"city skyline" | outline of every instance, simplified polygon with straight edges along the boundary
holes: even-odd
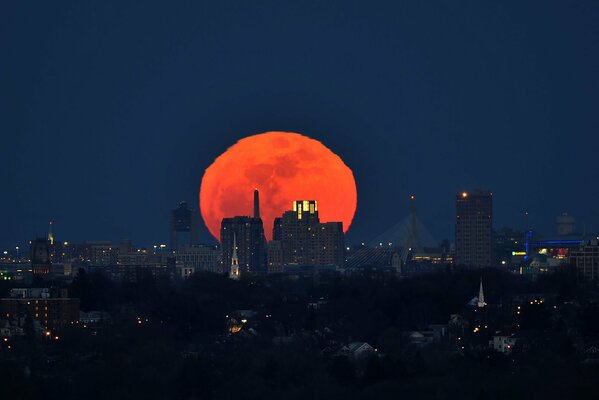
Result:
[[[342,157],[355,173],[360,199],[348,240],[352,242],[370,239],[409,214],[408,195],[417,194],[420,216],[438,239],[452,237],[453,196],[461,191],[486,188],[495,192],[496,226],[524,226],[522,212],[528,209],[530,225],[548,233],[556,216],[567,211],[590,231],[599,231],[598,187],[586,184],[597,177],[591,162],[597,142],[597,51],[596,5],[590,1],[573,8],[552,0],[541,7],[530,1],[515,5],[383,3],[379,5],[330,3],[326,6],[300,6],[303,13],[275,2],[265,9],[208,4],[164,9],[155,3],[145,4],[145,19],[135,18],[140,9],[131,5],[114,14],[109,5],[39,5],[39,12],[32,16],[24,4],[12,3],[3,16],[2,57],[0,126],[5,142],[0,169],[5,171],[0,209],[3,226],[0,243],[10,247],[45,232],[47,220],[56,220],[58,233],[73,240],[135,238],[143,243],[159,242],[168,223],[167,210],[183,199],[194,205],[203,172],[217,156],[242,137],[275,129],[300,132],[324,143]],[[202,226],[199,241],[208,241],[208,233]],[[285,21],[285,29],[279,29],[276,21]]]
[[[599,178],[595,164],[599,142],[599,0],[448,1],[242,0],[177,2],[119,0],[42,2],[5,2],[0,13],[0,345],[0,399],[63,400],[382,399],[595,399],[599,390]]]
[[[597,233],[588,228],[587,224],[577,219],[575,214],[567,212],[562,212],[552,217],[548,218],[546,222],[547,230],[539,230],[531,224],[530,214],[529,210],[523,210],[520,216],[519,226],[498,225],[494,223],[491,227],[494,232],[505,228],[523,232],[529,230],[548,237],[559,235],[559,219],[566,216],[572,220],[574,233],[588,236]],[[77,238],[67,237],[59,231],[58,240],[76,243],[82,243],[98,241],[106,241],[116,243],[123,240],[132,240],[141,247],[148,248],[157,244],[161,245],[172,244],[174,232],[173,223],[173,216],[166,211],[165,216],[167,224],[159,233],[160,238],[152,242],[144,242],[135,237],[98,237],[94,236]],[[56,221],[52,220],[44,222],[45,230],[41,229],[32,234],[28,238],[21,242],[12,241],[9,245],[0,244],[1,250],[14,254],[27,250],[24,246],[40,238],[54,238]],[[210,234],[198,211],[191,207],[192,215],[196,218],[195,223],[197,227],[193,228],[192,243],[211,245],[221,243]],[[356,238],[349,240],[347,244],[374,243],[372,238],[381,237],[381,233],[390,228],[393,229],[393,225],[389,225],[384,228],[380,227],[378,233],[370,235],[366,238]],[[452,232],[448,237],[433,237],[437,245],[447,239],[453,244],[456,240],[455,203],[453,213],[449,218],[453,221]],[[414,202],[416,197],[411,193],[405,201],[406,205],[406,213],[392,224],[397,225],[402,221],[410,218],[410,204]],[[243,217],[250,217],[254,206],[250,204],[247,213],[236,215],[225,216],[224,218]],[[482,190],[478,188],[470,191],[460,191],[454,194],[452,199],[465,193],[476,192]],[[198,230],[202,230],[206,232],[201,240],[197,240]],[[181,200],[178,208],[187,206],[187,201]],[[419,219],[421,218],[425,221],[430,219],[419,214]],[[393,243],[393,246],[401,247],[403,243]],[[352,237],[350,228],[346,235]],[[424,226],[426,230],[431,227],[425,223]],[[175,211],[171,204],[171,214]],[[495,215],[495,205],[492,211]]]

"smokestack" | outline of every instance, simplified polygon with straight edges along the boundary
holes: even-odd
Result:
[[[260,212],[259,197],[259,193],[258,189],[255,189],[254,192],[254,218],[260,218]]]

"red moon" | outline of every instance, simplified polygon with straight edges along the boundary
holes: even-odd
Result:
[[[222,154],[207,168],[201,182],[199,200],[202,217],[211,234],[218,240],[220,236],[220,226],[223,218],[237,216],[250,216],[253,212],[253,193],[256,188],[260,191],[260,213],[263,220],[266,239],[272,240],[273,219],[292,209],[293,200],[317,200],[320,222],[341,221],[346,232],[351,224],[357,205],[357,189],[352,171],[340,158],[320,142],[297,133],[285,132],[266,132],[241,139]]]

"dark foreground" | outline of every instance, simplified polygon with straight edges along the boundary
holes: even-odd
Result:
[[[599,294],[595,285],[583,285],[567,274],[542,277],[535,283],[495,270],[485,270],[482,274],[488,306],[483,309],[466,305],[477,294],[481,272],[442,273],[403,280],[378,274],[344,278],[336,276],[292,280],[279,277],[234,282],[218,275],[198,274],[183,283],[158,282],[149,278],[135,284],[120,284],[83,272],[68,286],[72,296],[80,297],[82,311],[100,310],[109,313],[110,320],[66,327],[57,340],[37,336],[28,328],[23,336],[4,343],[0,353],[0,399],[338,399],[396,399],[400,398],[445,399],[596,399],[599,392]],[[509,332],[518,341],[505,354],[494,350],[488,345],[499,332]],[[440,335],[431,335],[431,324],[442,330]],[[5,296],[10,287],[4,284],[1,295]]]

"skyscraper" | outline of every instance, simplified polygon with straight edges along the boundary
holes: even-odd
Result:
[[[171,214],[170,229],[170,244],[172,250],[176,250],[181,245],[193,245],[197,244],[198,223],[198,216],[196,211],[189,208],[187,202],[182,201],[176,209],[172,210]]]
[[[273,237],[280,237],[283,264],[292,264],[318,266],[334,266],[342,268],[344,263],[344,234],[341,222],[333,222],[321,223],[318,214],[317,202],[313,200],[299,200],[293,202],[293,209],[284,213],[280,221],[275,221]]]
[[[457,195],[456,200],[456,247],[455,264],[472,268],[482,268],[491,266],[492,254],[492,193],[487,191],[482,191],[478,190],[473,192],[464,192]]]
[[[222,249],[222,261],[227,272],[227,266],[231,263],[233,255],[233,250],[236,249],[240,273],[241,275],[248,274],[262,274],[266,273],[266,241],[264,233],[263,223],[259,215],[259,196],[256,189],[254,193],[254,216],[237,216],[230,218],[223,218],[221,225],[221,231],[220,238]]]

